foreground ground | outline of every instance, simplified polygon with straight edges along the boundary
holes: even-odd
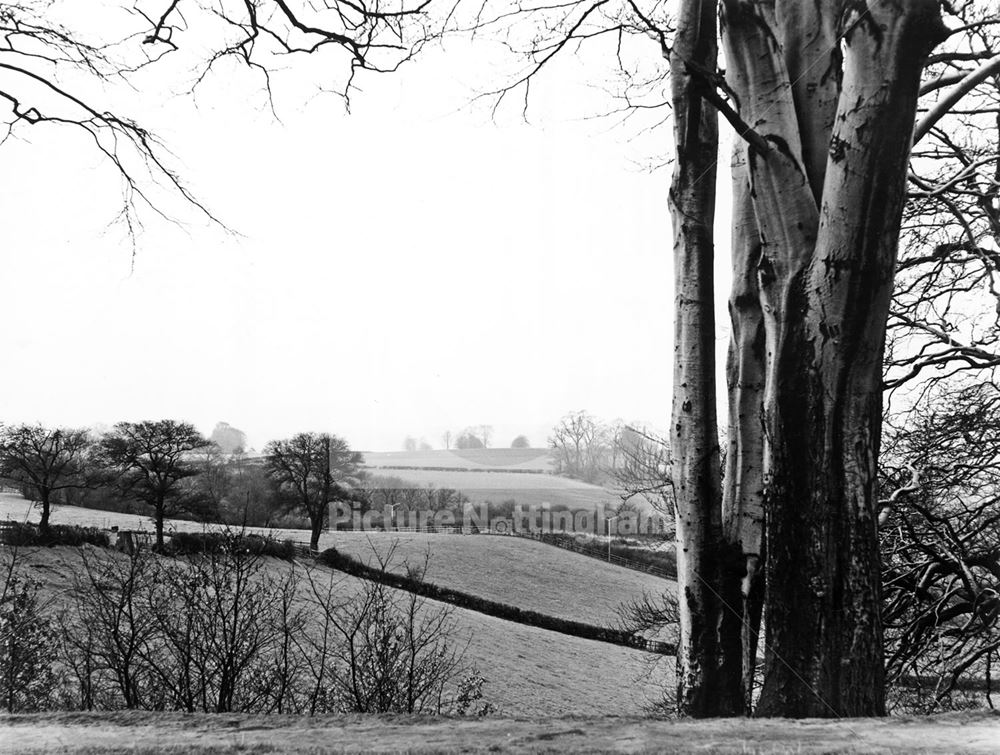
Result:
[[[455,751],[486,750],[510,752],[557,751],[689,752],[710,753],[996,753],[1000,747],[1000,716],[993,714],[962,714],[925,718],[839,721],[733,720],[702,722],[677,722],[608,717],[447,719],[406,716],[349,716],[316,718],[128,712],[112,714],[65,714],[0,716],[0,753],[164,753],[281,752],[309,753],[355,751]]]
[[[467,664],[476,666],[486,679],[484,697],[503,714],[519,716],[557,715],[638,715],[659,693],[659,685],[672,670],[672,659],[614,645],[568,636],[457,608],[452,613],[457,622],[455,645],[464,647]],[[17,555],[26,573],[40,584],[42,604],[54,615],[70,605],[75,575],[83,574],[82,553],[74,548],[22,548]],[[316,579],[335,579],[337,593],[346,597],[359,587],[356,579],[321,568],[315,572]],[[267,569],[279,578],[290,566],[286,562],[267,560]],[[86,546],[82,551],[92,558],[102,555],[123,558],[118,554]],[[0,546],[0,564],[9,551],[8,546]],[[444,605],[427,600],[429,610]],[[650,667],[658,659],[661,664]]]

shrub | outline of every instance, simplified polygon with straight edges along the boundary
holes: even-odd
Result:
[[[79,546],[87,544],[105,548],[110,546],[110,539],[108,533],[96,528],[71,525],[50,525],[48,534],[43,535],[37,525],[25,522],[14,522],[6,525],[4,539],[8,544],[16,546]]]
[[[294,560],[296,544],[290,540],[279,541],[274,538],[254,534],[223,532],[198,533],[180,532],[173,534],[163,550],[166,555],[176,556],[203,553],[220,553],[230,550],[241,550],[254,556],[268,556],[288,561]]]
[[[50,621],[43,616],[37,595],[38,585],[32,579],[18,576],[16,565],[12,564],[5,571],[5,580],[0,602],[0,707],[9,712],[27,712],[49,708],[56,685],[54,666],[57,639]]]

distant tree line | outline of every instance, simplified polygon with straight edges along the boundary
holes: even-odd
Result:
[[[181,518],[243,526],[309,529],[312,548],[318,549],[321,531],[329,525],[332,509],[344,505],[360,514],[374,514],[373,524],[388,524],[392,514],[404,515],[408,511],[450,511],[459,519],[469,499],[458,490],[431,485],[419,486],[396,477],[374,474],[362,468],[363,458],[341,437],[326,433],[303,433],[267,443],[260,457],[244,454],[245,435],[222,422],[208,440],[189,423],[160,420],[119,423],[99,434],[82,429],[53,428],[29,424],[0,427],[0,478],[37,504],[40,512],[39,529],[43,539],[50,534],[52,508],[61,504],[149,515],[153,521],[158,549],[164,546],[164,525],[169,518]],[[217,440],[222,440],[229,450],[225,453]]]

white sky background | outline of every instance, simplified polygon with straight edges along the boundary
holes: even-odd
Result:
[[[108,228],[121,198],[114,173],[82,139],[48,129],[23,130],[0,149],[0,242],[4,270],[1,393],[4,421],[75,425],[166,417],[191,421],[207,434],[220,419],[245,430],[253,447],[304,430],[331,431],[361,449],[399,449],[405,435],[424,436],[438,448],[442,431],[492,423],[496,446],[523,432],[539,446],[558,417],[573,409],[666,426],[670,408],[671,248],[667,193],[670,170],[646,171],[669,147],[667,128],[645,135],[576,117],[609,105],[563,68],[533,93],[530,125],[509,111],[493,124],[484,106],[467,106],[473,92],[492,86],[490,61],[459,44],[432,51],[397,75],[362,78],[349,116],[334,97],[311,99],[306,89],[278,89],[279,125],[264,106],[255,78],[237,69],[209,80],[194,102],[154,90],[129,103],[128,113],[166,140],[185,181],[214,213],[241,235],[232,237],[187,213],[183,230],[147,215],[135,255],[120,227]],[[603,60],[582,67],[603,76]]]

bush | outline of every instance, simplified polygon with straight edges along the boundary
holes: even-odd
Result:
[[[218,553],[241,550],[254,556],[268,556],[288,561],[294,560],[296,545],[292,540],[279,541],[274,538],[253,534],[222,532],[206,532],[200,533],[178,532],[173,534],[163,550],[166,555],[175,556],[204,553]]]
[[[7,525],[4,531],[3,539],[7,544],[17,546],[79,546],[88,544],[104,548],[110,547],[110,539],[108,533],[97,528],[68,525],[50,525],[48,534],[43,536],[38,525],[24,522],[12,522]]]
[[[0,598],[0,701],[0,708],[10,712],[28,712],[50,708],[56,684],[54,668],[57,639],[50,621],[43,616],[37,593],[38,585],[32,579],[19,577],[15,563],[5,569],[5,580]]]

